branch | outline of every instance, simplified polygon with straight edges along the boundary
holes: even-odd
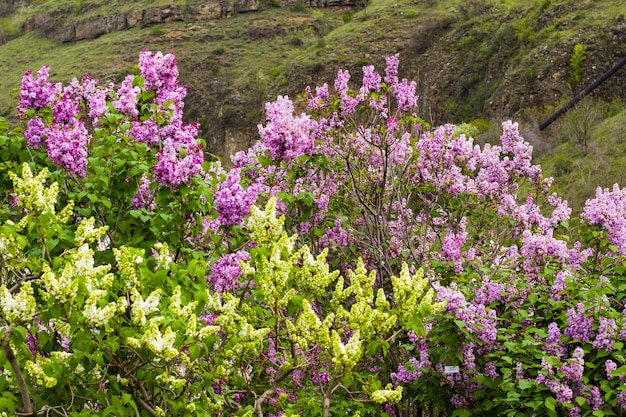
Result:
[[[159,417],[159,416],[153,408],[140,397],[137,395],[133,395],[133,397],[134,401],[138,404],[153,417]]]
[[[25,413],[28,415],[35,415],[32,405],[27,385],[16,358],[15,354],[10,346],[9,342],[11,335],[11,329],[9,328],[5,333],[1,343],[5,355],[11,366],[15,378],[19,388]]]
[[[275,393],[278,387],[278,384],[288,376],[295,368],[291,368],[284,371],[277,376],[272,384],[271,388],[265,391],[260,397],[256,399],[254,404],[254,408],[258,417],[263,417],[262,404],[267,398]]]

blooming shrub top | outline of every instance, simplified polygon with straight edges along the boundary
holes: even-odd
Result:
[[[127,76],[117,89],[86,77],[65,86],[48,82],[48,68],[24,76],[18,109],[24,132],[1,129],[3,202],[0,227],[0,415],[59,413],[65,415],[310,415],[415,416],[430,412],[445,415],[613,415],[626,408],[624,341],[626,336],[623,231],[626,203],[621,189],[599,190],[578,221],[532,160],[532,147],[521,137],[518,124],[504,121],[499,145],[480,146],[451,124],[431,129],[416,113],[416,83],[399,77],[399,56],[387,57],[384,73],[365,65],[362,84],[351,89],[351,73],[339,70],[334,84],[306,89],[307,111],[296,116],[293,102],[282,96],[266,106],[267,123],[259,126],[260,140],[249,150],[233,156],[232,170],[205,160],[197,125],[183,122],[185,87],[179,85],[175,56],[143,50],[139,57],[139,74]]]

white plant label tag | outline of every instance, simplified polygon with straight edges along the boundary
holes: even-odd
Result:
[[[449,374],[453,374],[458,373],[460,372],[459,367],[460,366],[445,366],[444,369],[444,373]]]

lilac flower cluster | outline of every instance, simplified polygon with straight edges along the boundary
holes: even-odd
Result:
[[[144,208],[152,212],[155,208],[154,196],[156,191],[154,190],[150,191],[150,182],[148,178],[143,173],[138,186],[137,191],[131,202],[131,207],[136,210]]]
[[[244,217],[249,214],[251,206],[255,203],[258,195],[258,189],[254,184],[245,189],[240,185],[240,169],[234,168],[229,171],[225,181],[219,184],[216,192],[214,195],[214,203],[219,216],[218,220],[220,224],[229,226],[232,225],[240,225]]]
[[[566,347],[561,343],[561,332],[557,323],[552,321],[548,326],[548,334],[546,340],[545,339],[544,351],[553,356],[559,357],[565,355],[566,351]]]
[[[313,149],[313,141],[311,135],[312,125],[310,117],[304,113],[299,116],[293,116],[294,109],[293,104],[288,97],[278,96],[277,100],[273,103],[266,103],[266,111],[267,123],[265,126],[259,125],[258,128],[262,143],[269,152],[270,157],[276,159],[282,159],[288,162],[302,155],[310,153]]]
[[[593,329],[593,317],[589,316],[582,302],[578,302],[575,309],[570,307],[567,311],[568,321],[567,319],[568,327],[565,331],[565,335],[569,336],[573,339],[579,340],[583,342],[591,341],[595,335]]]
[[[27,71],[23,77],[20,89],[19,102],[17,109],[19,116],[23,118],[27,110],[31,109],[38,110],[50,106],[61,92],[62,87],[60,83],[49,83],[48,80],[50,66],[44,66],[37,72],[37,79],[33,79],[32,71]]]
[[[207,282],[211,284],[214,291],[219,292],[225,292],[237,287],[238,279],[243,274],[238,261],[246,261],[250,260],[250,256],[248,252],[241,250],[234,253],[224,255],[216,261],[211,270],[211,274],[207,276]]]
[[[620,188],[616,183],[612,190],[599,188],[596,191],[596,197],[586,201],[581,217],[585,219],[590,225],[598,225],[607,231],[609,240],[618,248],[618,252],[621,256],[626,254],[626,188]]]
[[[176,188],[201,173],[204,160],[203,146],[196,140],[199,125],[183,123],[182,112],[187,87],[178,86],[178,72],[173,54],[153,53],[144,49],[139,55],[139,69],[144,85],[132,75],[127,75],[116,92],[109,87],[98,87],[97,81],[86,76],[80,82],[75,79],[62,90],[61,84],[53,84],[47,81],[49,67],[44,67],[38,72],[39,79],[33,79],[31,72],[25,74],[22,82],[18,112],[21,118],[26,118],[26,110],[35,110],[35,117],[29,116],[24,135],[30,147],[37,148],[45,144],[48,156],[52,161],[74,175],[85,177],[87,164],[87,150],[91,136],[85,124],[86,116],[90,117],[93,127],[104,127],[108,121],[103,122],[103,117],[108,110],[107,99],[111,102],[113,108],[130,123],[129,136],[140,142],[145,142],[157,149],[156,156],[157,163],[153,167],[154,180],[160,185]],[[154,97],[147,102],[140,102],[142,90],[154,90]],[[51,118],[40,112],[44,107],[51,108]],[[116,131],[118,126],[108,126]]]

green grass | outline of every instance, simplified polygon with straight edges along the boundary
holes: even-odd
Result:
[[[263,120],[263,103],[279,94],[299,95],[307,84],[332,83],[338,68],[349,68],[358,83],[361,65],[373,64],[382,72],[386,55],[401,53],[401,75],[413,78],[430,60],[454,67],[459,75],[445,91],[440,106],[447,122],[471,121],[484,116],[485,105],[507,85],[504,76],[529,82],[539,75],[551,76],[556,52],[570,51],[576,43],[589,44],[605,37],[606,29],[625,16],[622,0],[586,1],[560,0],[370,0],[365,9],[270,9],[216,21],[174,22],[116,32],[91,40],[62,45],[29,32],[0,46],[0,114],[7,114],[17,103],[11,91],[20,85],[22,74],[28,70],[37,71],[43,64],[51,65],[51,79],[66,82],[87,72],[104,82],[119,81],[136,63],[141,48],[176,53],[182,83],[187,84],[190,98],[186,110],[190,118],[202,120],[205,127],[228,115],[236,126],[249,126],[253,137],[255,125]],[[7,18],[15,28],[32,15],[59,15],[66,24],[104,15],[173,4],[164,0],[36,0]],[[568,159],[578,164],[575,146],[568,148],[564,145],[559,172],[566,172]],[[563,176],[568,187],[576,184],[574,169]],[[187,0],[174,3],[183,7],[198,3],[202,0]]]
[[[595,196],[596,187],[612,188],[615,183],[626,186],[624,174],[626,169],[626,109],[622,104],[622,110],[616,114],[602,121],[591,129],[587,155],[584,155],[579,146],[567,137],[565,142],[546,154],[538,161],[542,166],[545,175],[554,177],[554,187],[557,192],[568,200],[575,213],[580,213],[586,200]]]

